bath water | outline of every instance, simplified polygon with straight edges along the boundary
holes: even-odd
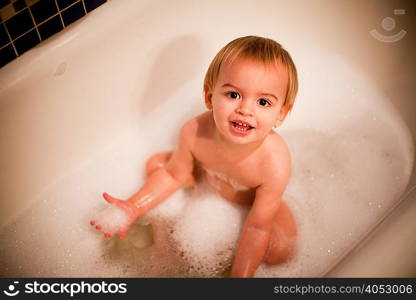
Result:
[[[98,212],[106,209],[108,205],[101,196],[104,191],[115,197],[125,199],[137,191],[144,180],[144,168],[147,158],[153,153],[172,149],[176,144],[176,138],[181,125],[188,119],[204,111],[200,80],[195,80],[179,88],[166,100],[136,126],[128,129],[71,170],[63,178],[58,178],[36,196],[36,203],[0,231],[0,272],[2,276],[116,277],[121,276],[147,277],[196,276],[220,277],[228,274],[238,238],[248,209],[228,202],[211,193],[204,183],[179,191],[134,224],[125,240],[107,239],[87,223]],[[385,97],[374,89],[371,84],[351,67],[337,63],[338,76],[329,76],[324,72],[320,73],[315,62],[298,60],[301,77],[301,89],[293,110],[282,127],[277,129],[287,142],[292,156],[292,176],[283,198],[294,212],[298,228],[297,248],[294,257],[285,263],[275,266],[261,265],[255,275],[261,277],[322,276],[366,235],[399,200],[407,185],[413,163],[413,151],[409,137],[400,119]]]

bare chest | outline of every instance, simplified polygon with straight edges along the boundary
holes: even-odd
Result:
[[[193,154],[196,161],[196,166],[199,170],[200,173],[209,178],[211,182],[215,181],[224,183],[236,191],[247,191],[257,188],[261,183],[261,179],[258,160],[255,156],[241,159],[231,157],[216,147],[214,143],[206,142],[201,142],[194,148],[194,152]]]

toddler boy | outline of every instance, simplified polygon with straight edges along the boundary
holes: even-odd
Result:
[[[205,104],[208,111],[186,122],[180,130],[178,147],[174,151],[155,154],[148,161],[146,166],[147,180],[137,193],[126,200],[117,199],[104,192],[103,197],[110,203],[124,210],[128,216],[128,222],[116,231],[104,232],[107,238],[117,233],[122,240],[132,223],[177,190],[195,183],[197,179],[195,174],[200,174],[224,199],[243,205],[251,206],[241,234],[231,272],[231,277],[253,277],[256,270],[262,262],[273,265],[286,261],[293,253],[296,234],[296,225],[290,209],[281,199],[289,179],[291,168],[290,154],[283,138],[272,129],[282,124],[287,114],[292,108],[297,91],[298,85],[296,68],[288,52],[278,43],[270,39],[254,36],[246,36],[231,41],[217,54],[211,63],[204,80],[204,90]],[[98,230],[102,229],[102,225],[95,221],[90,221]]]

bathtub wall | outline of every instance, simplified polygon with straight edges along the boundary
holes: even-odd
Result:
[[[93,10],[108,1],[106,0],[0,0],[0,68],[13,60],[20,55],[86,15]]]
[[[134,124],[162,101],[192,80],[200,79],[215,52],[233,37],[250,34],[270,36],[282,42],[295,56],[317,45],[341,56],[365,73],[398,110],[416,142],[416,103],[414,99],[416,83],[416,34],[416,2],[411,0],[383,1],[372,0],[332,1],[327,0],[301,1],[200,1],[181,0],[175,1],[123,0],[112,1],[94,13],[26,53],[0,70],[0,82],[1,148],[3,153],[0,157],[1,199],[7,199],[0,203],[0,227],[10,222],[34,201],[35,196],[93,155],[115,137]],[[401,206],[357,252],[353,253],[327,276],[415,276],[416,272],[416,237],[413,233],[416,217],[416,196],[412,193]],[[385,35],[393,35],[404,29],[407,33],[404,38],[394,43],[384,42],[372,37],[369,32],[374,29]],[[416,185],[416,170],[410,180],[409,187]],[[404,14],[395,14],[396,9],[405,9]],[[230,12],[237,8],[236,19]],[[392,18],[397,26],[392,29]],[[334,68],[333,77],[339,73]],[[0,28],[6,28],[2,20]],[[33,88],[38,92],[34,98]],[[0,51],[7,46],[1,44]],[[82,73],[85,80],[79,80]]]

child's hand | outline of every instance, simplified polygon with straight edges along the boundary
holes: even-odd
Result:
[[[119,239],[124,239],[132,223],[136,220],[138,216],[136,212],[137,209],[128,201],[115,198],[106,193],[103,193],[103,196],[106,201],[112,205],[108,208],[96,215],[94,219],[90,221],[90,225],[94,226],[98,230],[102,230],[104,233],[104,237],[109,238],[118,233]]]

